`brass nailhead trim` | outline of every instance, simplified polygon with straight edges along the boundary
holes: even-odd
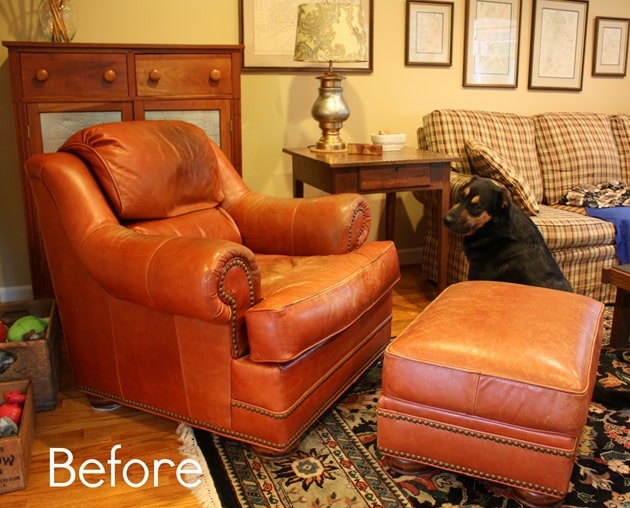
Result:
[[[281,446],[276,443],[272,443],[262,439],[252,436],[209,424],[205,421],[201,421],[183,416],[172,412],[163,410],[147,404],[138,403],[122,397],[113,395],[102,391],[92,389],[82,385],[76,385],[79,389],[87,393],[93,394],[107,399],[117,401],[125,405],[143,410],[147,410],[164,416],[176,421],[187,423],[195,427],[208,430],[219,435],[236,438],[242,441],[257,443],[276,450],[281,450],[292,444],[295,439],[300,436],[303,431],[296,433],[286,445]],[[309,421],[303,428],[307,428],[313,421]]]
[[[377,410],[377,416],[394,420],[401,420],[410,423],[437,429],[479,439],[516,447],[528,450],[566,458],[574,458],[574,453],[515,440],[487,434],[481,432],[464,429],[411,416],[398,414],[394,414],[381,410]]]
[[[286,443],[280,444],[268,441],[255,436],[238,432],[208,424],[207,422],[189,418],[172,412],[163,410],[147,404],[138,403],[125,398],[87,387],[83,385],[76,385],[81,390],[111,400],[118,401],[125,405],[152,412],[165,416],[176,421],[187,423],[195,427],[205,429],[217,434],[228,437],[251,443],[255,443],[271,449],[280,451],[291,448],[304,433],[339,396],[371,365],[381,356],[384,349],[387,344],[381,347],[361,371],[357,373],[357,376],[349,380],[332,394],[321,407],[321,410],[317,412],[302,425],[289,439]],[[260,413],[268,417],[274,416],[270,413],[261,411]]]
[[[419,455],[378,447],[379,451],[383,454],[412,460],[440,468],[460,472],[464,474],[502,483],[520,488],[542,492],[549,495],[565,498],[566,492],[529,482],[525,482],[499,475],[490,474],[476,469],[465,467]]]
[[[348,252],[350,252],[357,248],[361,238],[366,228],[366,219],[369,215],[368,209],[367,211],[363,206],[359,206],[354,209],[352,218],[350,231],[354,230],[354,225],[357,221],[360,214],[365,218],[361,222],[359,234],[357,236],[357,244],[352,246],[352,234],[348,235]]]
[[[288,410],[281,414],[277,414],[259,407],[237,401],[232,401],[232,406],[241,409],[259,414],[273,419],[282,420],[291,416],[316,390],[339,370],[339,367],[348,362],[356,353],[356,351],[360,349],[368,342],[385,326],[391,321],[391,316],[384,321],[380,327],[343,357],[334,369],[325,376],[321,378],[318,383],[313,386],[295,402],[293,406]],[[333,398],[334,399],[352,383],[348,380],[345,384],[335,391]],[[373,358],[367,365],[371,365],[382,353],[387,344],[381,347]],[[331,398],[326,402],[331,402]],[[366,368],[362,370],[367,370],[367,366]]]
[[[237,311],[237,305],[236,300],[223,288],[225,279],[229,271],[234,268],[241,268],[245,274],[247,278],[249,289],[249,303],[250,307],[254,305],[255,301],[254,289],[249,265],[245,261],[240,258],[234,258],[227,263],[221,274],[218,291],[220,298],[230,306],[231,310],[231,326],[232,346],[235,354],[238,358],[242,354],[238,346],[237,336],[238,334]]]

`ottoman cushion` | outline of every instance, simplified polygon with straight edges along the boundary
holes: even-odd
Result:
[[[516,489],[518,496],[530,505],[557,504],[566,494],[578,444],[587,416],[595,380],[603,332],[602,319],[604,307],[600,302],[581,295],[555,290],[494,281],[469,281],[449,286],[387,347],[383,363],[382,392],[377,407],[377,446],[391,466],[407,472],[412,464],[426,464],[506,484]]]
[[[386,354],[388,364],[383,380],[388,396],[396,398],[507,424],[549,431],[575,433],[584,425],[584,408],[590,401],[592,387],[588,381],[596,371],[600,344],[593,336],[593,324],[604,309],[588,298],[557,291],[505,283],[474,281],[452,285],[437,299],[388,346]],[[490,309],[487,304],[491,301],[497,304]],[[565,304],[567,296],[572,305]]]

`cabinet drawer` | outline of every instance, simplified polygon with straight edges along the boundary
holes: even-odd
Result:
[[[185,54],[166,54],[162,55],[148,54],[136,55],[136,70],[137,92],[138,96],[191,96],[226,95],[231,93],[233,88],[232,79],[231,58],[229,54],[221,55]]]
[[[45,98],[64,97],[99,98],[125,97],[129,96],[127,75],[126,54],[114,54],[74,53],[58,52],[60,53],[22,53],[20,59],[22,84],[25,98],[41,97]]]
[[[359,172],[359,191],[381,191],[401,189],[426,186],[430,185],[431,179],[430,165],[423,165],[419,166],[381,167],[360,168]]]

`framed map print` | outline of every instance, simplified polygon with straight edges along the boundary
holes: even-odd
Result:
[[[576,0],[534,0],[530,58],[529,81],[529,89],[544,89],[581,90],[582,86],[588,7],[588,1]]]
[[[520,31],[521,0],[467,0],[466,9],[465,40],[465,57],[463,86],[517,87],[518,74],[518,54]]]
[[[328,68],[327,64],[293,61],[298,10],[299,5],[308,2],[304,0],[239,0],[239,32],[240,42],[244,47],[242,70],[255,72],[302,71],[309,71]],[[372,72],[373,52],[373,0],[339,0],[338,3],[361,4],[364,18],[365,32],[368,37],[368,62],[346,63],[335,67],[336,71],[351,72]],[[307,0],[310,2],[326,3],[326,0]]]
[[[595,30],[593,60],[592,76],[599,76],[622,77],[626,75],[626,69],[628,50],[628,40],[630,19],[624,18],[612,18],[596,17],[595,24]]]
[[[453,2],[440,2],[407,0],[406,21],[406,40],[405,65],[439,65],[450,66],[452,57]]]

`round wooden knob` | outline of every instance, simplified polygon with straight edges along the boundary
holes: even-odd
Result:
[[[210,80],[214,81],[215,82],[220,80],[221,76],[221,72],[220,70],[215,68],[210,73]]]
[[[150,71],[149,76],[149,77],[151,81],[159,81],[161,77],[161,74],[159,70],[158,69],[154,69]]]
[[[112,69],[106,69],[103,73],[103,78],[106,82],[110,83],[114,81],[116,78],[116,72]]]
[[[44,82],[48,79],[49,75],[47,70],[45,69],[38,69],[35,74],[35,78],[39,81]]]

